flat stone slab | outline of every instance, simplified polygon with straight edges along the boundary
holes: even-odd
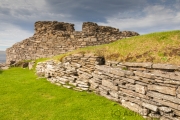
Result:
[[[171,70],[177,70],[178,68],[179,67],[175,65],[165,64],[154,64],[153,63],[152,68],[156,69],[160,69]]]
[[[127,62],[123,63],[123,65],[133,67],[138,67],[151,68],[153,64],[149,62],[145,63],[136,63]]]
[[[176,95],[176,88],[174,87],[161,86],[157,85],[148,85],[148,90],[158,91],[158,92],[171,95]]]

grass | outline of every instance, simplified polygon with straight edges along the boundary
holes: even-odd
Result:
[[[51,84],[45,79],[37,79],[33,72],[27,69],[17,68],[13,68],[4,71],[0,71],[0,119],[3,120],[124,120],[143,120],[143,118],[137,114],[131,111],[120,106],[119,104],[106,99],[106,98],[93,94],[95,93],[80,92],[68,89]]]
[[[180,65],[179,60],[180,62],[180,29],[175,31],[160,32],[148,34],[120,40],[117,41],[109,44],[107,44],[96,46],[92,46],[84,48],[79,49],[72,52],[61,55],[56,57],[56,59],[62,60],[63,57],[70,54],[77,53],[95,53],[96,55],[105,57],[106,60],[110,60],[122,62],[149,62],[158,63],[175,64]]]

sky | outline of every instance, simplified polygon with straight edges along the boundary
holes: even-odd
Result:
[[[126,30],[138,32],[140,34],[146,34],[161,31],[176,30],[180,29],[180,0],[0,0],[0,50],[5,50],[10,47],[14,44],[34,35],[34,23],[37,21],[52,21],[67,22],[75,24],[75,29],[79,31],[82,29],[82,22],[95,22],[101,25],[110,26],[118,28],[122,31]]]

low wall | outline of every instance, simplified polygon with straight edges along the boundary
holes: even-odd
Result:
[[[162,120],[180,120],[180,77],[179,66],[164,64],[140,63],[122,63],[109,61],[105,61],[104,58],[96,56],[89,54],[81,55],[83,54],[75,54],[66,57],[60,62],[50,61],[38,63],[36,70],[38,76],[44,76],[52,83],[59,85],[63,85],[64,87],[71,88],[70,84],[71,85],[76,86],[72,89],[78,90],[82,90],[93,91],[109,99],[116,101],[126,107],[142,115],[143,116],[147,116],[155,118],[159,118]]]
[[[82,31],[75,31],[74,26],[74,24],[61,22],[53,21],[39,21],[35,23],[35,32],[33,36],[13,45],[12,47],[7,49],[6,52],[6,62],[7,64],[11,64],[12,62],[16,62],[16,63],[23,60],[33,60],[38,58],[49,57],[53,56],[72,51],[76,49],[88,46],[92,46],[97,45],[106,44],[123,38],[135,36],[139,35],[138,33],[130,31],[118,31],[120,30],[112,27],[104,26],[100,26],[95,23],[89,22],[84,22],[82,27]]]

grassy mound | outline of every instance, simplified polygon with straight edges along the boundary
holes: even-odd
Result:
[[[143,118],[137,114],[131,111],[120,106],[120,105],[105,98],[94,94],[95,93],[80,92],[50,84],[46,79],[37,79],[33,72],[26,69],[18,68],[12,68],[5,71],[0,71],[0,119],[3,120],[118,120],[123,119],[130,120],[134,119],[139,120],[143,120]]]
[[[162,63],[175,64],[180,65],[179,60],[180,62],[180,30],[175,31],[159,32],[145,35],[138,36],[130,38],[123,39],[112,43],[103,45],[88,47],[79,49],[70,53],[65,54],[67,55],[69,54],[76,53],[94,53],[99,56],[103,56],[107,59],[105,60],[110,60],[122,62],[145,62]],[[60,55],[60,56],[55,57],[59,59],[60,59],[66,55]]]

